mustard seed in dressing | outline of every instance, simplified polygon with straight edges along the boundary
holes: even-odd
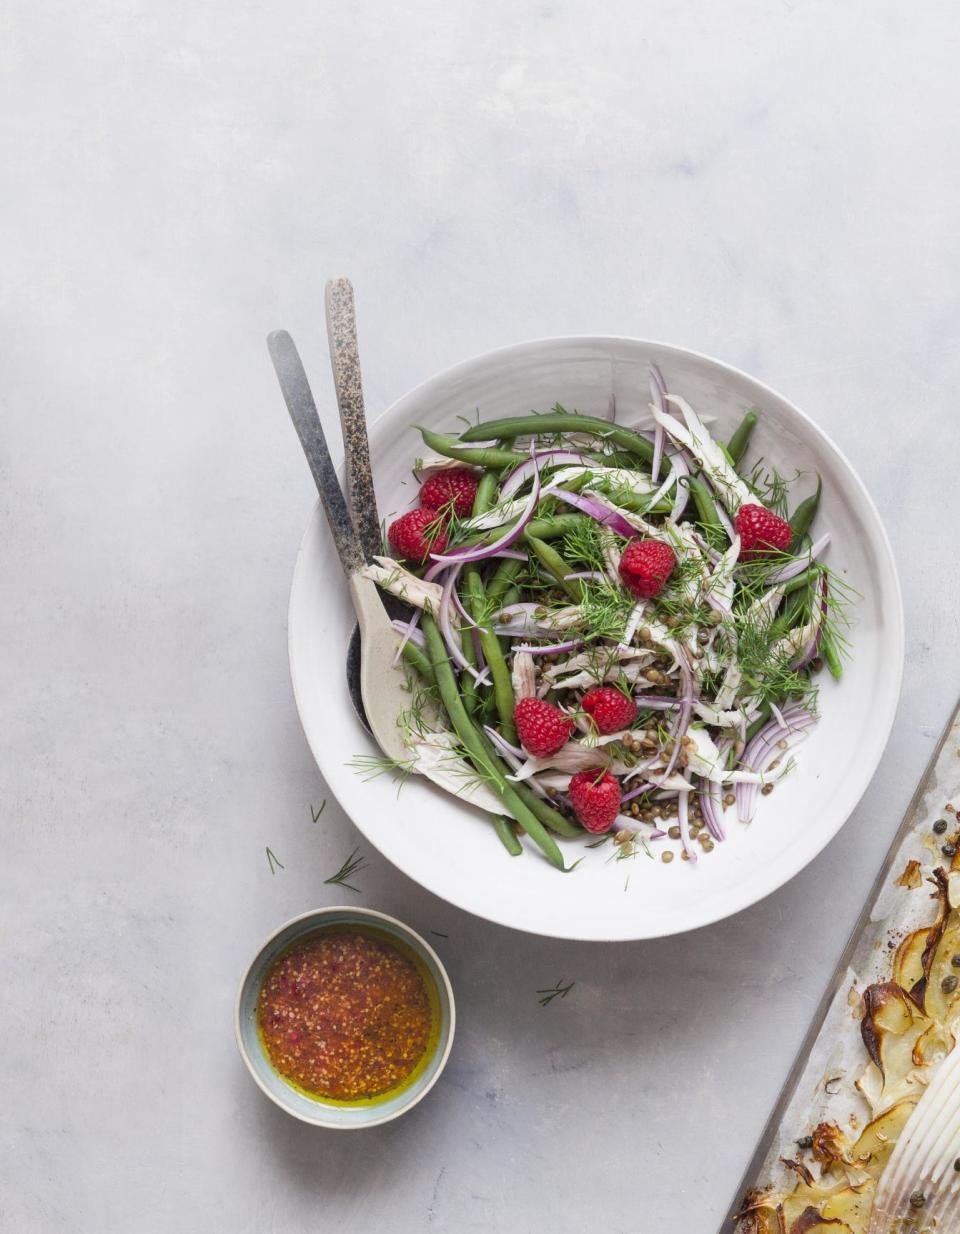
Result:
[[[431,1003],[421,975],[413,961],[385,939],[358,931],[333,930],[316,932],[281,955],[270,968],[259,995],[257,1011],[258,1026],[271,1063],[283,1077],[310,1094],[341,1101],[367,1100],[401,1086],[416,1068],[427,1048],[433,1025]]]

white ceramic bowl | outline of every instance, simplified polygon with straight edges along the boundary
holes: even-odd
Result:
[[[903,667],[903,611],[894,560],[876,508],[841,451],[804,415],[778,393],[724,363],[676,347],[613,336],[548,339],[507,347],[461,363],[419,385],[378,418],[370,433],[381,516],[389,518],[409,507],[417,492],[410,468],[423,447],[413,424],[456,432],[459,415],[505,416],[560,404],[604,417],[613,391],[619,423],[632,424],[647,416],[649,361],[659,362],[669,387],[715,421],[717,435],[727,437],[748,406],[763,410],[750,449],[787,473],[819,471],[823,479],[823,499],[816,527],[833,535],[828,563],[861,593],[852,634],[853,656],[839,685],[821,675],[821,722],[798,751],[798,767],[761,806],[753,825],[744,827],[727,811],[728,840],[696,865],[655,860],[608,861],[605,849],[591,850],[573,874],[561,875],[531,850],[514,859],[505,854],[486,817],[414,776],[399,790],[389,775],[366,781],[348,764],[358,754],[377,752],[351,710],[344,679],[344,654],[354,618],[333,545],[319,506],[314,512],[297,558],[289,611],[289,649],[295,695],[306,737],[329,787],[366,838],[407,875],[451,903],[504,925],[551,936],[590,940],[627,940],[667,935],[707,924],[743,909],[780,887],[818,854],[851,814],[879,763],[894,719]]]

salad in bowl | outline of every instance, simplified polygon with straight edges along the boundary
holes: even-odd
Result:
[[[508,854],[531,847],[559,870],[569,870],[583,855],[564,846],[578,837],[632,856],[639,850],[668,864],[678,857],[692,868],[723,844],[732,828],[748,826],[795,765],[795,750],[817,725],[820,675],[842,676],[855,591],[829,566],[830,533],[818,517],[823,484],[815,472],[771,466],[751,445],[762,408],[750,408],[726,439],[715,429],[710,406],[693,406],[666,382],[656,362],[649,366],[649,407],[643,415],[620,418],[613,399],[606,418],[563,408],[473,422],[456,437],[421,428],[420,457],[410,457],[418,487],[414,506],[389,522],[384,553],[366,571],[380,587],[411,605],[411,618],[396,621],[397,649],[411,673],[410,707],[398,718],[411,754],[402,770],[419,772],[464,802],[485,811]]]

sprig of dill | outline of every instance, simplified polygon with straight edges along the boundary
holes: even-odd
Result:
[[[575,986],[575,981],[570,981],[564,985],[562,978],[553,988],[536,990],[536,994],[542,996],[538,1000],[540,1006],[544,1007],[548,1005],[556,998],[564,999],[567,995]]]
[[[351,876],[368,867],[365,858],[359,855],[359,848],[356,847],[337,872],[324,880],[324,885],[339,885],[358,893],[361,893],[359,888],[347,881]]]

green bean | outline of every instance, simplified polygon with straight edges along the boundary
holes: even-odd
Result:
[[[835,679],[840,680],[843,673],[843,665],[837,648],[827,628],[821,628],[821,634],[818,652],[826,664],[831,674]]]
[[[812,588],[805,591],[801,589],[795,589],[785,600],[783,612],[770,623],[767,633],[767,641],[770,646],[788,634],[798,622],[808,616],[812,597]]]
[[[744,416],[740,424],[731,437],[726,447],[726,451],[734,466],[738,465],[746,452],[752,432],[758,420],[758,414],[754,411],[749,409]]]
[[[481,697],[480,691],[483,687],[478,687],[475,676],[465,668],[460,675],[461,691],[465,707],[471,716],[476,716]],[[468,663],[475,669],[479,667],[472,629],[464,629],[461,640],[461,649]],[[462,577],[465,590],[469,587],[470,578],[474,573],[479,580],[479,569],[475,564],[465,566]]]
[[[486,470],[480,480],[475,495],[472,510],[472,517],[478,517],[486,513],[495,503],[498,486],[498,480],[494,471]],[[476,715],[478,703],[478,689],[475,678],[467,670],[461,674],[462,691],[465,705],[469,714]],[[463,651],[470,664],[476,669],[477,660],[472,632],[467,629],[462,640]],[[479,581],[479,568],[475,565],[466,566],[465,577],[474,573]]]
[[[473,449],[461,447],[457,439],[445,436],[420,427],[421,435],[425,444],[437,454],[457,459],[467,464],[498,469],[510,467],[523,462],[528,458],[528,454],[494,447],[485,447]]]
[[[491,470],[486,470],[480,479],[475,495],[472,510],[472,517],[478,517],[486,513],[495,506],[499,483],[497,474]]]
[[[782,585],[785,596],[812,584],[816,581],[820,574],[819,568],[815,565],[809,567],[801,573],[795,576]]]
[[[693,497],[698,513],[700,522],[706,531],[708,540],[724,536],[725,532],[712,495],[706,483],[697,476],[690,475],[685,481]]]
[[[514,820],[502,815],[491,815],[495,832],[510,855],[515,856],[521,855],[523,850],[516,833]]]
[[[554,539],[559,538],[585,520],[585,516],[578,514],[559,514],[549,518],[532,520],[527,526],[527,531],[541,539]],[[476,532],[459,542],[458,547],[491,544],[502,537],[511,526],[515,527],[518,520],[514,520],[512,523]]]
[[[524,803],[539,820],[556,833],[568,837],[582,836],[582,829],[569,820],[544,799],[538,796],[529,785],[521,781],[516,782],[510,781],[514,790]],[[502,758],[485,732],[481,731],[479,735],[489,756],[499,767]]]
[[[545,569],[552,575],[573,603],[580,603],[582,596],[581,589],[576,580],[566,577],[574,572],[571,566],[547,543],[532,534],[528,530],[523,538]]]
[[[430,662],[425,652],[410,639],[403,646],[402,655],[420,675],[424,680],[424,684],[428,686],[435,685],[435,679]]]
[[[651,493],[643,496],[631,493],[617,492],[611,498],[617,506],[625,510],[641,514],[669,514],[672,508],[672,502],[668,500],[661,500],[655,505],[650,505],[650,498],[655,494]]]
[[[465,442],[487,441],[500,437],[514,439],[519,436],[564,433],[580,433],[600,437],[647,461],[653,459],[653,444],[637,432],[598,418],[578,413],[552,412],[541,415],[531,415],[497,420],[478,424],[461,434],[460,441]]]
[[[522,561],[510,558],[501,560],[489,581],[486,588],[487,599],[490,604],[503,607],[503,598],[526,563]]]
[[[465,748],[478,772],[503,801],[504,805],[551,863],[560,870],[565,869],[563,857],[555,841],[506,780],[497,763],[491,759],[484,746],[481,732],[467,714],[459,694],[455,677],[436,623],[431,614],[425,613],[422,620],[427,649],[441,698],[453,727]]]
[[[771,706],[769,702],[763,702],[756,718],[746,730],[745,740],[747,745],[769,720],[771,713]]]
[[[815,518],[820,502],[822,487],[822,480],[818,473],[816,491],[799,504],[797,508],[791,516],[789,522],[793,535],[790,551],[796,553]]]
[[[512,583],[503,594],[498,606],[501,610],[520,601],[521,595],[519,588]],[[513,640],[510,636],[502,634],[497,636],[502,651],[505,656],[509,655],[511,651]],[[487,593],[488,607],[490,602],[490,594],[489,589]]]
[[[574,837],[583,835],[583,830],[568,819],[545,800],[537,795],[529,786],[521,782],[516,782],[514,786],[515,790],[531,811],[537,816],[539,820],[556,833],[568,837]]]
[[[486,598],[479,570],[474,566],[464,571],[466,606],[474,621],[478,623],[478,634],[481,648],[492,678],[492,686],[501,732],[506,740],[512,744],[516,742],[516,731],[513,717],[514,701],[511,675],[498,639],[489,623],[484,625]]]

